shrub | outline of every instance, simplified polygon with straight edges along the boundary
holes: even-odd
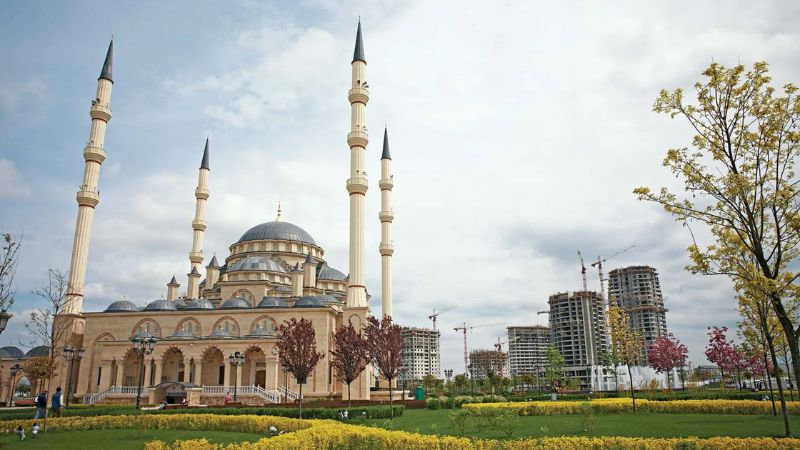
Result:
[[[467,421],[470,416],[470,412],[465,410],[452,411],[454,412],[449,413],[449,417],[451,425],[459,431],[459,434],[463,436]]]
[[[580,403],[579,409],[581,424],[582,431],[585,433],[590,433],[593,431],[594,423],[594,412],[592,406],[592,404],[588,402]]]
[[[440,399],[436,397],[430,397],[426,399],[427,408],[433,410],[440,409],[441,405]]]
[[[496,417],[495,421],[498,426],[505,435],[510,439],[518,427],[519,421],[519,416],[512,410],[506,409],[502,409]]]

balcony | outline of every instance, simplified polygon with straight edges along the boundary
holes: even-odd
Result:
[[[98,103],[93,103],[93,104],[90,110],[90,118],[95,119],[103,120],[104,122],[108,122],[111,118],[112,114],[110,108],[106,105],[102,105]]]
[[[76,199],[80,207],[81,206],[88,206],[94,208],[99,202],[99,192],[90,191],[85,189],[82,189],[77,192]]]
[[[368,143],[368,134],[363,131],[353,131],[347,134],[347,142],[349,147],[359,146],[365,148]]]
[[[354,88],[348,91],[348,99],[350,103],[357,103],[355,102],[366,104],[369,100],[369,90],[361,87],[357,87],[359,88]]]

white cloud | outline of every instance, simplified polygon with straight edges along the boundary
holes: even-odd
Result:
[[[31,193],[30,187],[28,185],[19,174],[13,161],[5,159],[0,159],[0,197],[13,198],[23,198],[30,197]]]

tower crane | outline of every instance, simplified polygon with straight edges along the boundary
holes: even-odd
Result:
[[[587,284],[587,278],[586,274],[587,270],[584,263],[584,259],[583,258],[580,250],[578,250],[577,253],[578,256],[581,264],[581,271],[583,286],[583,290],[584,292],[588,291]]]
[[[605,288],[603,274],[603,263],[612,258],[622,254],[636,247],[636,243],[624,249],[618,251],[606,257],[600,258],[602,257],[598,256],[597,261],[591,264],[592,267],[596,267],[598,268],[600,283],[600,291],[601,297],[605,297]]]
[[[433,314],[428,316],[429,319],[432,320],[432,326],[434,331],[436,330],[436,326],[437,318],[439,315],[457,308],[457,306],[453,306],[453,307],[444,308],[444,309],[437,311],[435,307],[433,310]]]
[[[472,326],[467,326],[466,322],[461,324],[463,325],[453,328],[454,331],[463,331],[464,353],[465,375],[469,374],[468,373],[468,362],[467,339],[467,331],[477,328],[481,328],[485,327],[506,325],[506,323],[500,323],[484,324]]]

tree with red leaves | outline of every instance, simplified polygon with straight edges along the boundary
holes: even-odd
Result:
[[[389,384],[390,404],[390,418],[393,419],[393,399],[392,380],[397,378],[402,367],[402,362],[404,342],[401,333],[401,327],[393,322],[391,316],[384,316],[381,321],[371,315],[367,320],[366,334],[367,338],[369,357]]]
[[[727,341],[726,335],[728,327],[709,327],[708,335],[709,337],[709,343],[706,348],[705,354],[710,362],[715,364],[720,368],[721,374],[721,389],[725,387],[724,371],[731,366],[730,360],[732,352],[731,350],[732,344]]]
[[[678,340],[671,334],[667,336],[658,337],[648,350],[648,360],[651,366],[659,373],[667,373],[667,382],[669,390],[672,390],[672,385],[671,374],[673,369],[682,367],[685,365],[688,354],[688,348]]]
[[[336,376],[347,384],[348,396],[348,407],[351,407],[351,394],[350,390],[351,384],[364,370],[369,359],[366,338],[360,333],[349,321],[347,325],[343,325],[337,328],[334,334],[334,344],[335,350],[330,351],[331,357],[331,365],[336,372]]]
[[[315,332],[311,321],[301,317],[299,321],[294,317],[280,325],[278,332],[278,339],[276,344],[280,363],[287,371],[293,374],[299,385],[299,398],[300,418],[302,418],[302,388],[311,373],[324,355],[316,351]]]

